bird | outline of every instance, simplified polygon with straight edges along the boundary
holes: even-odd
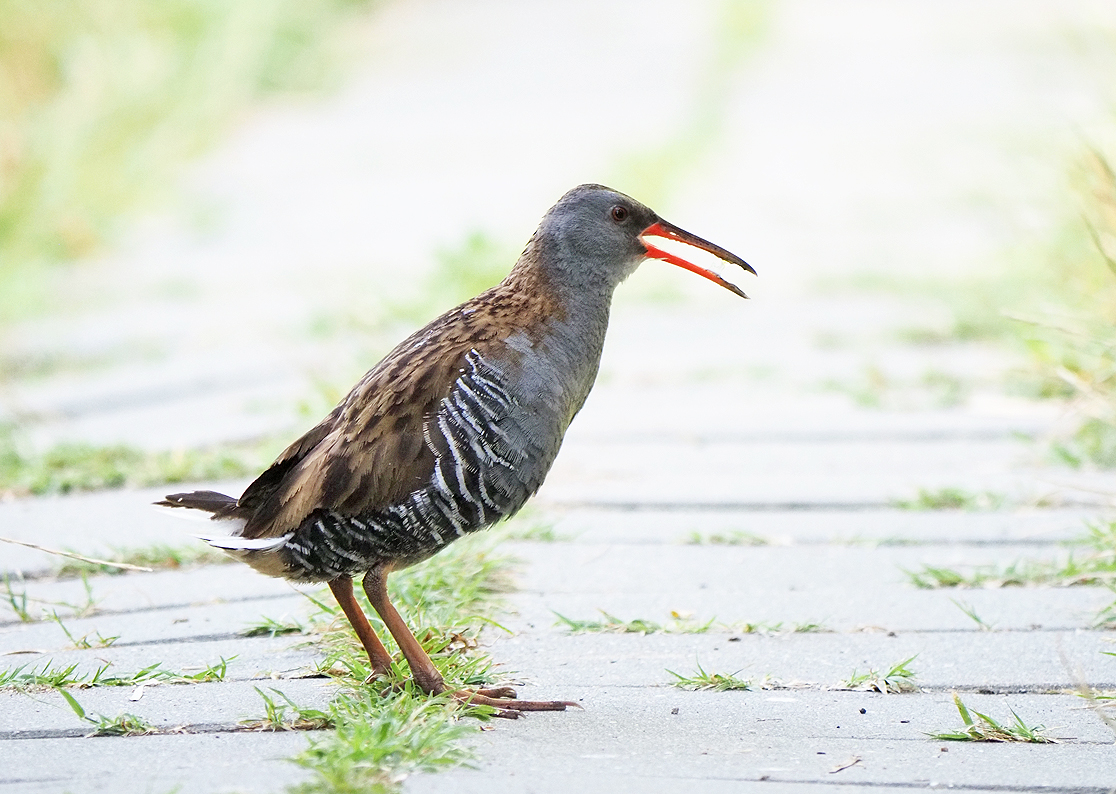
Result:
[[[614,290],[646,259],[661,260],[694,272],[746,299],[747,295],[723,274],[729,264],[756,275],[751,265],[725,249],[673,225],[630,196],[600,185],[584,184],[569,190],[545,215],[505,280],[449,311],[406,338],[369,371],[323,420],[288,446],[237,498],[208,490],[171,494],[156,505],[201,511],[221,528],[198,536],[267,575],[303,582],[326,582],[368,654],[373,676],[390,675],[392,660],[355,598],[352,580],[360,575],[365,593],[406,659],[415,685],[428,695],[447,693],[459,702],[493,707],[497,716],[514,718],[524,711],[560,711],[576,702],[519,700],[512,688],[451,690],[388,598],[387,576],[429,558],[452,542],[514,515],[538,490],[556,458],[566,430],[586,400],[598,372]]]

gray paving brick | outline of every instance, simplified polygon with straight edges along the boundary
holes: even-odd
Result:
[[[872,786],[1005,788],[1011,790],[1072,785],[1101,793],[1112,783],[1111,735],[1071,697],[967,696],[966,702],[993,716],[1010,717],[1009,707],[1031,724],[1058,725],[1051,735],[1074,736],[1076,741],[1057,745],[979,745],[933,741],[924,734],[957,728],[961,724],[949,695],[882,696],[859,693],[684,693],[679,691],[617,688],[594,690],[585,710],[500,726],[475,738],[483,759],[476,771],[462,770],[435,777],[417,776],[407,782],[407,791],[458,790],[475,791],[481,777],[490,776],[509,791],[560,791],[595,777],[588,790],[602,790],[605,783],[630,792],[645,783],[654,791],[702,790],[719,791],[726,781],[824,784]],[[832,771],[859,758],[859,762],[841,771]]]
[[[309,737],[299,732],[263,733],[251,732],[114,738],[17,740],[0,743],[0,789],[18,794],[42,794],[62,792],[134,792],[141,794],[164,791],[273,792],[281,785],[306,779],[310,775],[287,760],[306,747]]]
[[[336,684],[324,679],[279,680],[257,679],[250,681],[198,684],[149,684],[141,687],[125,686],[69,690],[87,714],[112,717],[122,713],[135,714],[162,732],[208,732],[239,729],[242,721],[258,721],[265,716],[264,702],[256,689],[260,689],[277,703],[285,703],[272,690],[281,691],[301,707],[324,710],[337,690]],[[3,704],[0,710],[0,734],[4,741],[51,738],[69,734],[83,736],[91,731],[90,724],[80,719],[57,692],[0,692]]]

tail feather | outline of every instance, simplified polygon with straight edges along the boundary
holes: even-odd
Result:
[[[241,536],[246,523],[245,512],[234,498],[214,491],[196,491],[187,493],[172,494],[154,504],[160,508],[187,508],[187,510],[173,510],[169,512],[185,517],[198,516],[209,522],[218,521],[223,531],[208,531],[194,536],[248,564],[257,570],[269,576],[287,576],[288,572],[283,556],[277,553],[294,534],[288,533],[279,537],[246,538]]]
[[[196,537],[205,541],[216,548],[232,551],[265,551],[275,549],[283,545],[292,537],[292,532],[279,537],[247,538],[231,535],[195,534]]]
[[[164,507],[195,509],[213,514],[214,518],[230,517],[237,504],[237,500],[232,497],[216,492],[206,490],[167,495],[163,500],[153,503],[157,506]]]

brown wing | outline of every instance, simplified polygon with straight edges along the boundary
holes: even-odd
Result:
[[[248,517],[253,513],[272,496],[287,474],[317,445],[332,431],[342,413],[343,403],[334,408],[325,419],[286,448],[271,466],[253,482],[248,487],[237,501],[234,509],[239,516]]]
[[[450,391],[459,376],[466,353],[473,348],[491,360],[512,363],[507,357],[514,354],[498,341],[516,330],[530,333],[549,317],[562,311],[544,278],[531,264],[531,244],[507,280],[440,317],[405,340],[363,378],[329,417],[293,444],[244,493],[237,506],[247,520],[243,535],[248,538],[277,537],[296,528],[316,509],[327,508],[346,516],[384,508],[400,501],[431,479],[436,458],[423,441],[423,424]]]
[[[289,447],[271,467],[247,489],[239,501],[240,508],[250,512],[243,534],[246,538],[277,537],[299,526],[314,510],[325,507],[343,515],[354,515],[391,506],[431,480],[435,459],[423,440],[424,418],[436,412],[440,400],[448,394],[459,374],[466,353],[494,336],[471,322],[448,327],[445,317],[406,340],[358,383],[342,403],[320,424]]]

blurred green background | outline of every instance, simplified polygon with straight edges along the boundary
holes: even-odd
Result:
[[[154,3],[135,0],[0,0],[0,385],[52,373],[52,361],[31,362],[9,353],[7,339],[35,318],[70,309],[58,299],[59,285],[114,248],[131,218],[173,201],[188,163],[227,137],[244,117],[276,97],[318,96],[344,84],[354,62],[368,55],[367,29],[380,5],[371,0],[170,0]],[[921,279],[902,274],[860,284],[860,290],[937,301],[953,318],[931,343],[991,342],[1024,353],[1026,363],[1001,384],[1006,393],[1062,402],[1070,419],[1048,443],[1058,465],[1116,467],[1116,188],[1107,136],[1089,131],[1069,158],[1050,148],[1071,190],[1053,199],[1043,238],[1004,251],[966,274],[940,273]],[[742,91],[740,73],[761,60],[783,8],[779,3],[723,2],[718,7],[696,63],[686,75],[689,94],[683,106],[648,113],[647,121],[666,130],[653,145],[635,145],[616,153],[604,173],[654,206],[671,205],[694,173],[713,170]],[[96,444],[79,439],[43,445],[30,442],[18,411],[0,425],[0,492],[21,494],[245,475],[266,462],[281,442],[272,437],[214,448],[140,450],[129,444]],[[366,367],[404,327],[412,327],[494,282],[506,271],[519,243],[473,226],[438,248],[432,269],[411,279],[419,288],[399,294],[368,288],[362,304],[320,309],[302,329],[327,341],[354,331],[371,340],[358,356]],[[316,389],[303,399],[302,415],[307,421],[342,395],[353,375],[352,366],[314,379]],[[672,295],[659,281],[645,280],[630,292],[650,302]],[[1110,31],[1089,31],[1089,47],[1116,50]],[[878,404],[884,378],[868,377],[866,404]],[[965,390],[945,375],[943,382],[959,402]],[[431,69],[451,69],[430,48]],[[1051,39],[1077,34],[1053,30]],[[815,142],[824,143],[823,118]],[[821,233],[803,226],[803,236]]]
[[[344,55],[346,26],[366,12],[372,0],[161,0],[155,3],[132,0],[0,0],[0,324],[43,311],[49,300],[47,278],[53,266],[94,254],[110,244],[123,216],[136,207],[166,199],[184,162],[215,142],[251,103],[279,92],[304,92],[322,89],[338,79]]]

